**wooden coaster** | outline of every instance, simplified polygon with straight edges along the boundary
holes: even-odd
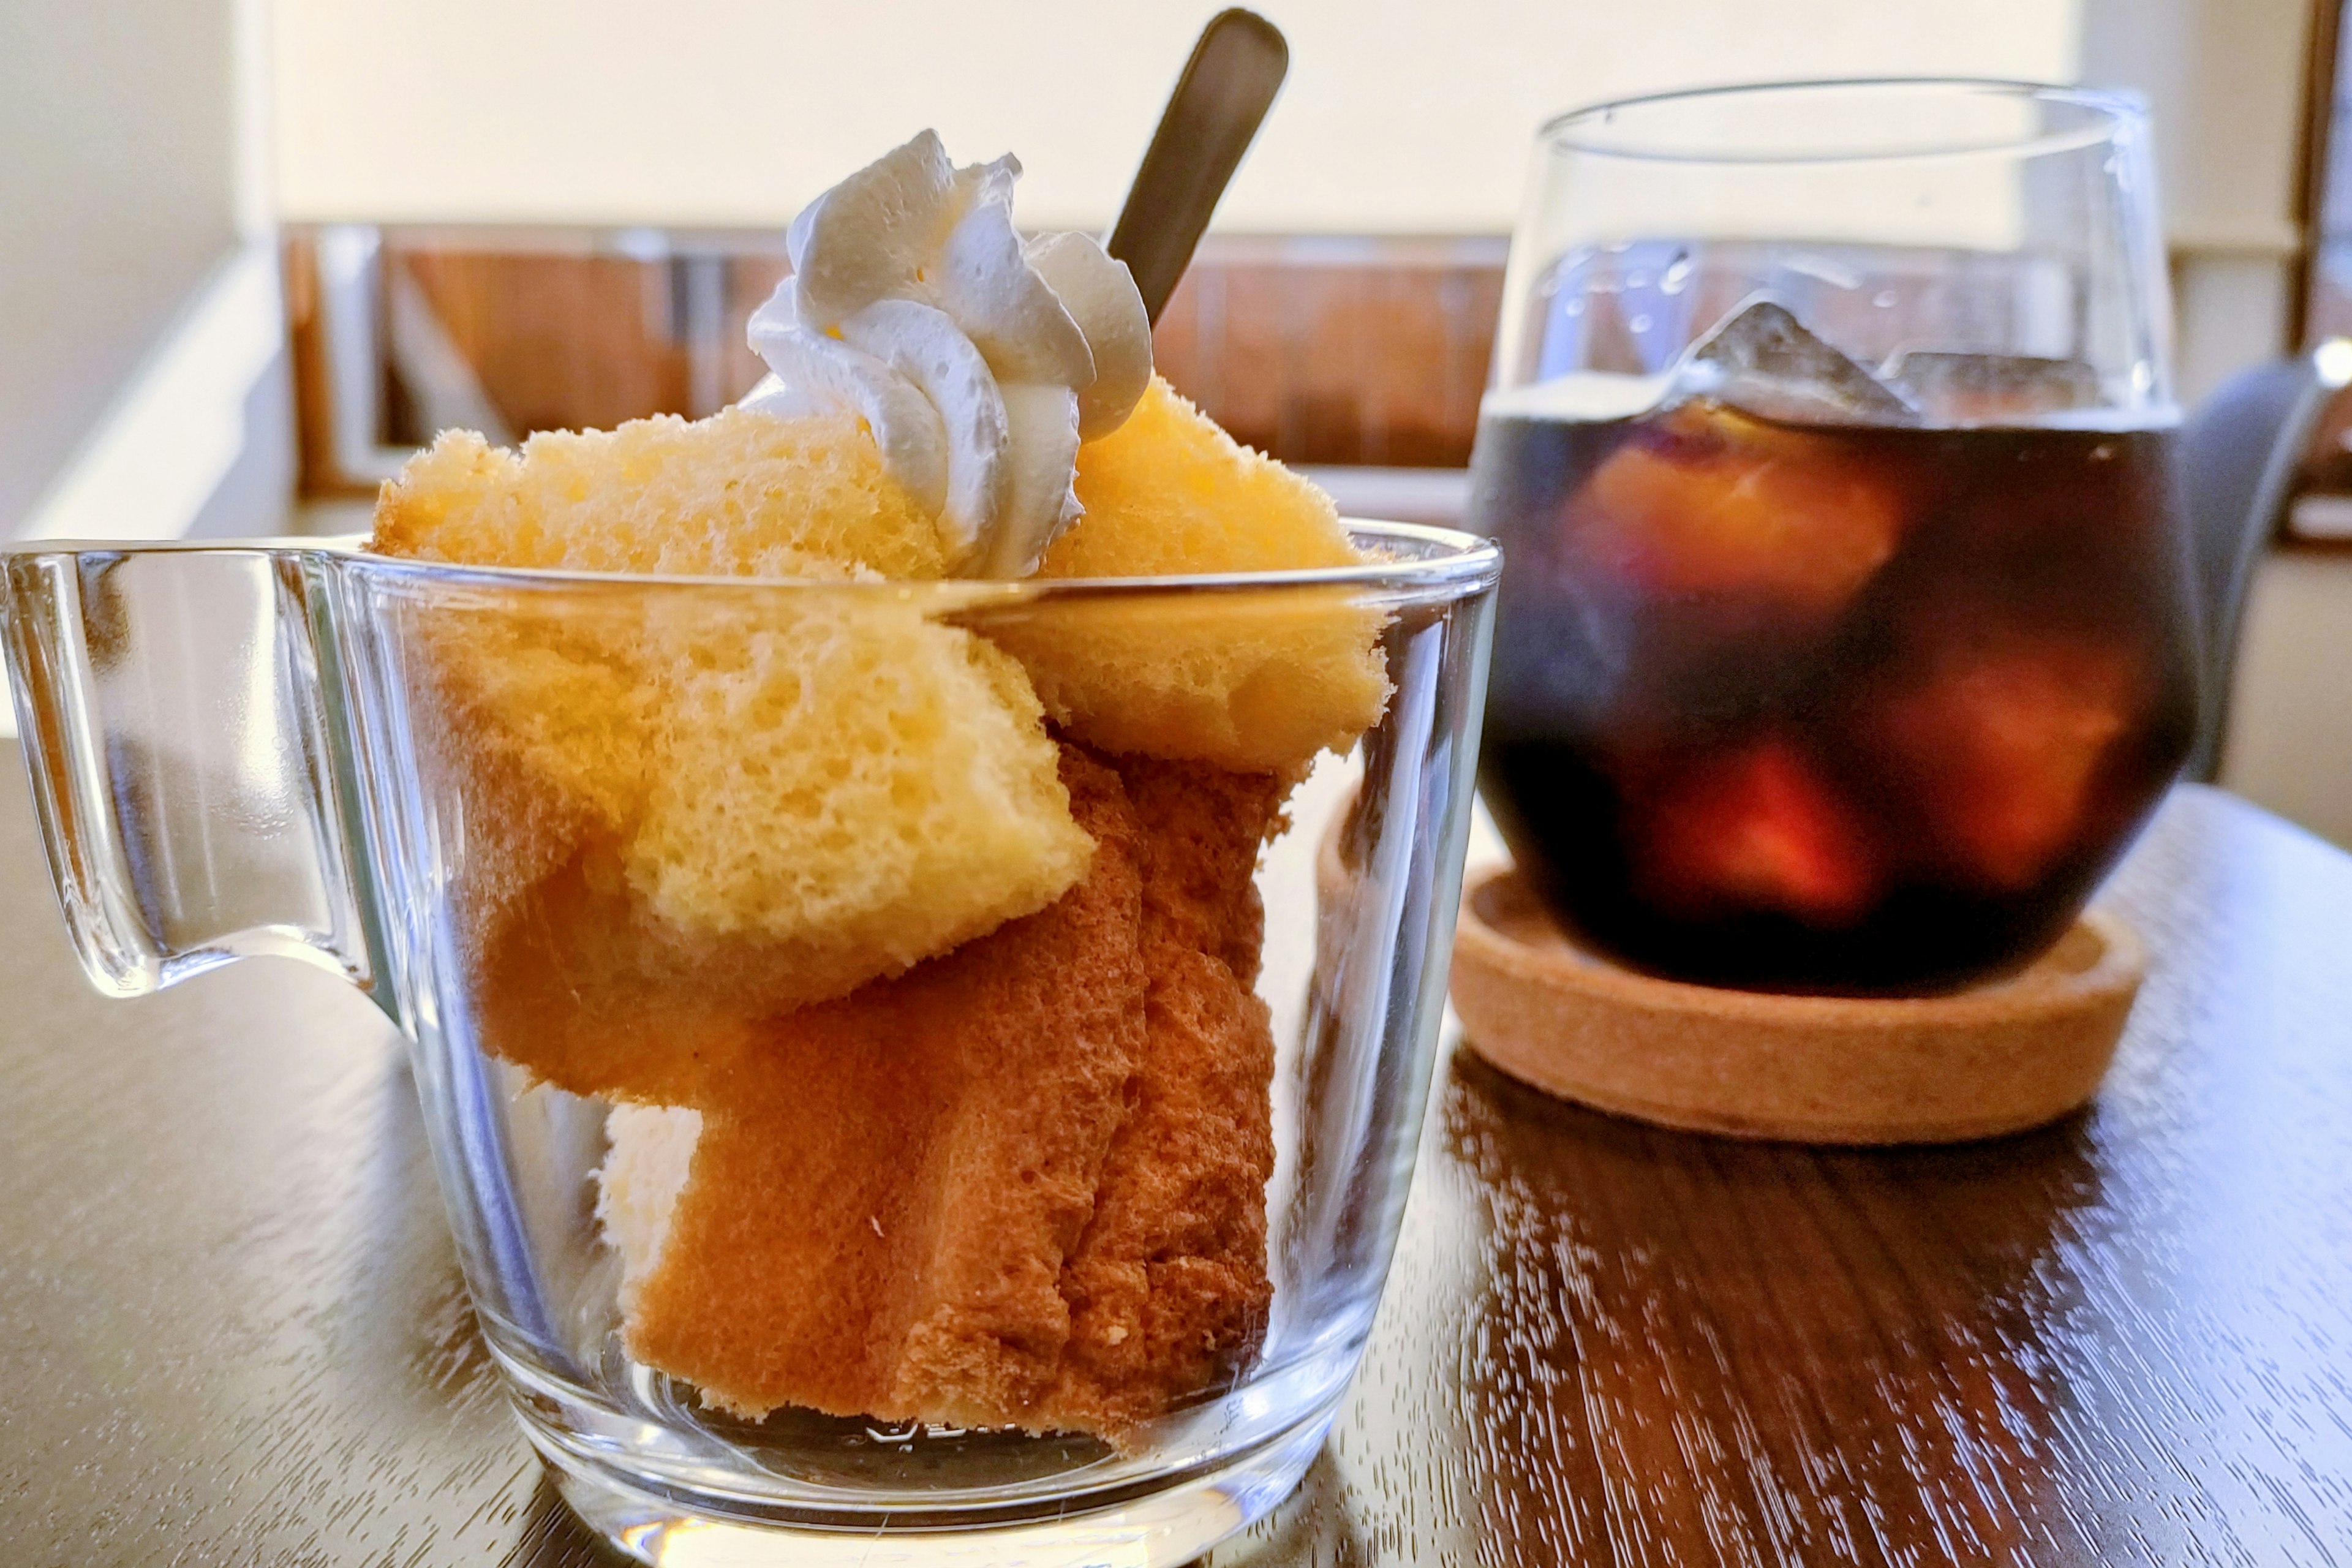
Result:
[[[2112,1058],[2145,969],[2144,947],[2126,925],[2098,910],[2085,914],[2047,954],[2021,974],[1953,994],[1927,998],[1854,999],[1758,994],[1669,982],[1629,971],[1577,948],[1509,868],[1488,868],[1466,880],[1454,954],[1450,994],[1472,1047],[1501,1070],[1543,1090],[1608,1111],[1664,1125],[1752,1138],[1846,1144],[1944,1142],[1988,1137],[2042,1124],[2084,1103],[2095,1091]]]

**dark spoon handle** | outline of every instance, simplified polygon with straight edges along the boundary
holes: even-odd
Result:
[[[1231,7],[1208,22],[1180,78],[1140,164],[1106,249],[1130,268],[1149,315],[1155,323],[1188,264],[1219,199],[1276,95],[1288,66],[1287,44],[1275,25],[1245,9]]]

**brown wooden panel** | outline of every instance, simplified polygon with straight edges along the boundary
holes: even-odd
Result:
[[[1501,294],[1500,245],[1493,241],[1213,240],[1180,287],[1159,324],[1155,346],[1162,373],[1240,439],[1290,462],[1444,467],[1467,462]],[[745,321],[787,270],[782,258],[762,250],[646,261],[576,246],[569,250],[439,233],[406,237],[394,230],[384,243],[386,278],[411,280],[511,435],[549,428],[601,427],[656,413],[703,414],[746,391],[764,370],[742,340]],[[403,378],[396,348],[388,348],[386,439],[419,443],[433,435]],[[716,310],[697,316],[688,267],[720,268]],[[311,389],[323,386],[318,333],[298,331]],[[323,407],[303,400],[305,450],[322,446]],[[299,330],[307,294],[290,291]],[[298,236],[289,258],[308,255]]]
[[[750,256],[731,258],[729,264],[727,326],[724,338],[725,376],[729,397],[739,397],[765,375],[767,367],[750,348],[743,331],[752,312],[764,302],[792,269],[782,257]]]
[[[1235,241],[1213,247],[1196,261],[1164,312],[1155,341],[1161,373],[1238,438],[1288,462],[1449,468],[1467,463],[1502,294],[1499,258],[1451,241]]]
[[[518,255],[471,251],[395,251],[392,261],[415,279],[491,401],[517,434],[546,428],[604,427],[658,412],[681,413],[688,409],[688,353],[671,321],[671,288],[667,266],[606,256]],[[417,443],[433,433],[395,426],[390,434],[396,439]]]
[[[307,498],[351,493],[355,487],[340,470],[331,441],[333,413],[323,331],[316,244],[312,235],[298,232],[288,236],[281,248],[281,268],[288,328],[288,342],[295,399],[299,493]]]

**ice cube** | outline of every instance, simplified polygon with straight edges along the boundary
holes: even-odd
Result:
[[[2021,890],[2039,879],[2080,841],[2102,764],[2137,717],[2144,687],[2127,653],[2074,638],[2026,633],[1973,634],[1950,626],[1950,643],[1932,656],[1923,678],[1887,701],[1872,730],[1894,772],[1913,794],[1932,834],[1937,856],[1971,881],[2000,890]]]
[[[1717,406],[1690,403],[1644,426],[1615,449],[1569,502],[1564,517],[1565,539],[1577,569],[1654,595],[1736,599],[1813,618],[1842,606],[1894,554],[1905,522],[1905,499],[1896,480],[1834,435],[1768,424]]]
[[[2041,416],[2099,405],[2102,389],[2096,369],[2083,362],[2026,356],[1931,351],[1903,351],[1887,362],[1883,377],[1936,423],[1955,425],[2021,423]]]
[[[1803,424],[1906,425],[1917,423],[1920,411],[1899,391],[1884,384],[1870,371],[1808,331],[1787,308],[1767,295],[1753,295],[1710,333],[1689,349],[1673,372],[1668,389],[1671,400],[1707,397],[1768,419]]]
[[[1877,861],[1865,831],[1816,765],[1790,741],[1769,737],[1701,763],[1658,787],[1645,784],[1637,864],[1645,894],[1668,908],[1705,916],[1762,909],[1823,924],[1849,924],[1866,913],[1879,886]]]

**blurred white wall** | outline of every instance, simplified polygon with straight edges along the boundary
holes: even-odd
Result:
[[[235,244],[231,0],[0,0],[0,538],[16,530],[202,280],[232,253]]]
[[[2310,0],[2081,0],[2083,80],[2131,88],[2146,96],[2153,112],[2179,298],[2178,387],[2184,401],[2194,402],[2235,369],[2278,353],[2284,344],[2298,237],[2294,216]]]
[[[2311,31],[2310,0],[2084,0],[2084,78],[2127,83],[2147,93],[2155,109],[2174,240],[2180,394],[2192,403],[2234,371],[2284,352],[2298,237],[2294,222],[2303,79]],[[2352,847],[2352,561],[2338,554],[2274,552],[2259,565],[2245,615],[2221,775],[2222,784]]]
[[[1100,226],[1111,216],[1190,43],[1221,0],[1119,5],[1087,0],[914,0],[858,5],[830,0],[275,0],[276,184],[286,216],[761,226],[778,224],[837,177],[929,123],[963,161],[1016,150],[1027,166],[1021,215],[1038,226]],[[2064,80],[2076,75],[2079,0],[1674,0],[1646,5],[1534,0],[1260,0],[1292,44],[1286,91],[1219,215],[1226,230],[1506,233],[1512,225],[1532,130],[1551,112],[1612,95],[1728,80],[1867,74],[1975,74]]]
[[[2352,691],[2352,563],[2332,553],[2281,552],[2263,563],[2252,586],[2233,681],[2230,727],[2221,781],[2226,786],[2352,849],[2352,706],[2346,694]]]

